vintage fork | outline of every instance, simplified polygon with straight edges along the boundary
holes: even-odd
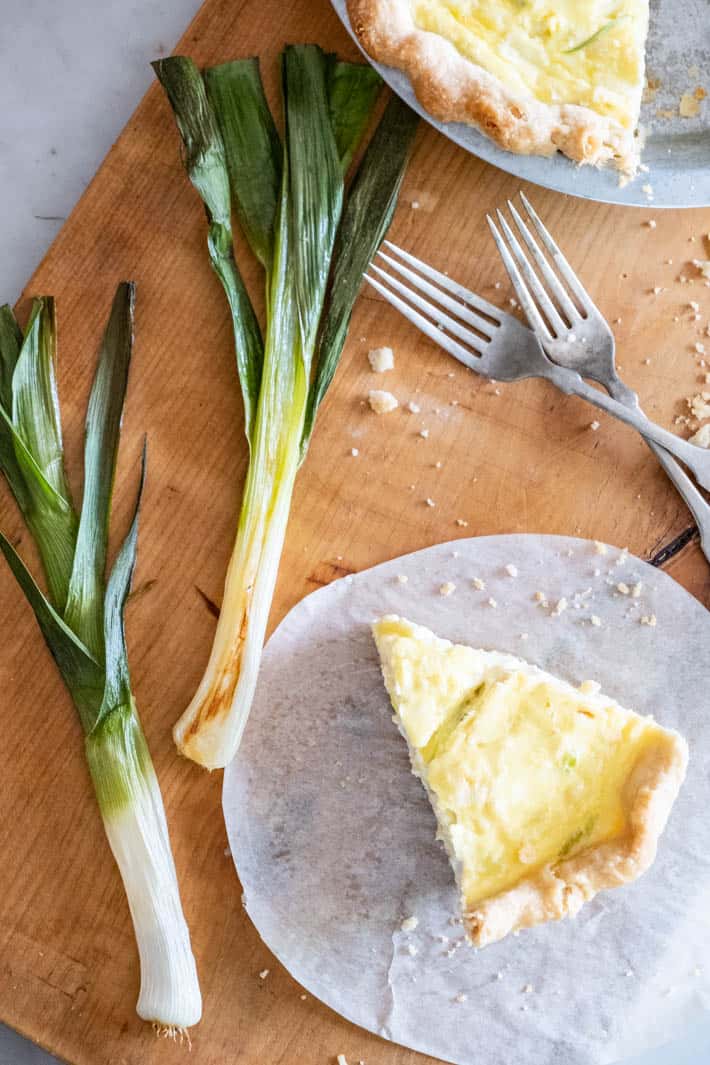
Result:
[[[583,377],[593,379],[603,386],[613,398],[631,409],[640,410],[638,395],[621,380],[615,367],[615,338],[609,326],[522,190],[519,195],[526,212],[552,262],[552,268],[537,241],[513,204],[507,201],[514,222],[548,290],[541,283],[522,247],[499,209],[497,215],[507,241],[507,246],[493,220],[487,218],[497,246],[530,324],[548,357],[559,365],[576,371]],[[710,559],[710,505],[676,461],[662,448],[647,438],[647,443],[686,503],[697,525],[704,554]],[[576,299],[575,304],[561,280],[560,275]],[[560,310],[568,322],[562,320]]]
[[[650,421],[640,410],[627,407],[591,386],[575,371],[557,365],[546,356],[534,333],[516,319],[389,242],[384,243],[415,270],[383,252],[378,253],[391,269],[409,281],[411,288],[372,262],[369,269],[383,281],[365,273],[365,280],[423,333],[466,366],[480,375],[502,381],[511,381],[531,377],[540,377],[550,381],[564,393],[577,395],[629,425],[669,451],[686,464],[703,487],[710,489],[710,452],[678,437]]]

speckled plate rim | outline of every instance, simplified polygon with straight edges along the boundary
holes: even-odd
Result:
[[[653,190],[652,199],[643,192],[643,185],[649,182],[649,175],[643,175],[622,187],[615,171],[578,166],[559,154],[551,158],[519,155],[503,150],[472,127],[456,123],[441,123],[424,110],[418,102],[408,77],[400,71],[372,61],[360,46],[349,22],[346,0],[331,0],[332,6],[360,50],[389,86],[430,124],[450,140],[477,157],[516,177],[539,186],[577,197],[603,203],[649,208],[697,208],[710,206],[710,151],[706,166],[686,167],[653,165],[650,180]],[[663,147],[665,140],[658,137],[657,143]],[[674,141],[670,134],[667,139],[669,146]]]

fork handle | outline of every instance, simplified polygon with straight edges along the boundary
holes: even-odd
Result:
[[[574,372],[555,366],[549,376],[555,385],[568,394],[573,394],[585,399],[592,404],[634,428],[649,441],[659,445],[686,465],[703,488],[710,490],[710,451],[689,443],[655,424],[637,407],[629,407],[594,388]]]
[[[699,532],[701,548],[706,558],[710,562],[710,505],[675,459],[651,440],[644,438],[649,447],[685,502],[695,522]],[[630,408],[639,408],[638,395],[621,380],[609,382],[609,392],[612,398]]]

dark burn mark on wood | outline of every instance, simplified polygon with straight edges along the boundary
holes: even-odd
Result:
[[[662,567],[685,548],[690,542],[697,538],[698,531],[695,525],[691,525],[680,533],[677,537],[663,547],[654,555],[648,560],[650,564],[656,567]]]
[[[157,578],[147,580],[133,589],[129,595],[129,601],[133,602],[138,598],[151,591],[157,583]]]
[[[199,586],[194,585],[195,589],[207,608],[210,614],[216,618],[219,618],[220,610],[219,606],[215,603],[211,599]]]
[[[327,561],[322,561],[316,565],[312,572],[307,577],[308,582],[322,586],[324,586],[339,578],[349,575],[356,571],[340,563]]]

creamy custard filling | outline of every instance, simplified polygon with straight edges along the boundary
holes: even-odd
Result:
[[[669,734],[649,718],[642,717],[593,690],[579,690],[511,656],[449,643],[399,617],[389,616],[373,625],[387,687],[399,724],[410,745],[414,768],[426,785],[435,808],[441,833],[457,870],[463,902],[468,908],[579,852],[627,834],[629,803],[624,788],[640,758]]]
[[[644,45],[648,22],[648,0],[459,0],[412,0],[413,19],[420,29],[435,33],[451,42],[462,55],[486,70],[518,97],[532,97],[546,104],[579,104],[618,122],[624,128],[632,131],[637,119],[644,72]]]
[[[428,786],[436,798],[439,818],[446,819],[454,858],[461,863],[460,887],[468,906],[508,888],[543,866],[567,857],[579,850],[623,835],[627,828],[623,787],[637,761],[659,730],[652,724],[609,703],[600,705],[518,670],[503,679],[483,683],[454,709],[419,754],[427,771]]]

